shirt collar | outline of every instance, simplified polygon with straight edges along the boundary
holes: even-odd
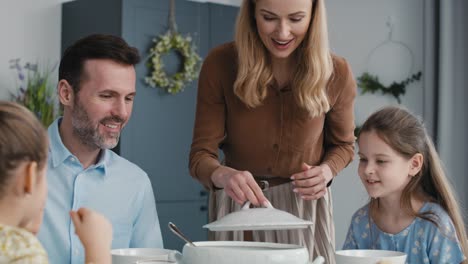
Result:
[[[100,153],[99,161],[94,165],[95,168],[99,168],[103,170],[104,177],[106,175],[107,167],[110,161],[110,150],[106,149],[102,149]]]
[[[61,122],[62,118],[60,117],[54,121],[49,127],[48,130],[49,138],[50,142],[49,151],[52,161],[52,165],[54,168],[61,164],[62,163],[67,159],[71,157],[74,157],[71,153],[64,145],[61,139],[59,131],[59,126]]]
[[[66,147],[63,143],[59,131],[59,126],[62,120],[62,117],[58,117],[48,128],[48,133],[50,141],[49,151],[52,161],[52,167],[54,168],[58,166],[68,159],[73,158],[78,162],[78,160]],[[107,165],[110,161],[110,150],[106,149],[102,149],[100,153],[99,161],[94,165],[90,166],[97,169],[102,169],[105,176],[107,169],[106,170]]]

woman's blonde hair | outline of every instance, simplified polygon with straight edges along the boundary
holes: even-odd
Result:
[[[21,162],[28,161],[34,161],[38,163],[38,168],[41,169],[46,165],[48,140],[46,130],[33,113],[24,107],[16,103],[3,101],[0,101],[0,199],[4,196],[7,185],[13,176],[13,172],[17,169]]]
[[[371,115],[365,122],[360,130],[359,135],[365,132],[373,131],[387,144],[394,150],[404,157],[409,159],[418,153],[423,154],[423,164],[419,173],[415,175],[404,189],[400,200],[401,206],[405,212],[416,217],[419,217],[432,222],[438,226],[437,221],[430,213],[420,213],[415,211],[411,204],[411,198],[415,197],[421,194],[429,198],[430,201],[438,204],[447,212],[454,224],[458,238],[465,256],[468,256],[467,239],[463,218],[453,189],[443,169],[442,163],[432,141],[428,135],[422,122],[408,111],[398,107],[386,107]],[[378,205],[378,199],[372,199],[370,206],[371,214]],[[467,260],[462,263],[468,263]]]
[[[330,52],[328,37],[327,21],[324,0],[312,0],[311,22],[306,36],[293,55],[298,59],[297,68],[293,77],[291,85],[295,99],[301,107],[307,110],[313,118],[327,112],[330,108],[326,91],[326,86],[333,73],[333,64]],[[255,0],[244,0],[237,18],[235,40],[238,56],[238,69],[237,78],[234,84],[234,93],[249,107],[257,107],[267,95],[267,87],[273,80],[272,67],[270,61],[269,52],[264,45],[258,34],[255,19]]]

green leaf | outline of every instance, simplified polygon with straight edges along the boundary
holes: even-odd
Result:
[[[388,87],[381,84],[377,76],[372,75],[366,72],[364,72],[361,76],[357,78],[357,85],[361,88],[362,94],[369,93],[373,94],[379,91],[383,94],[389,94],[396,98],[399,104],[401,101],[401,96],[406,93],[406,86],[411,83],[420,79],[422,75],[422,72],[419,72],[404,80],[400,82],[394,82]]]

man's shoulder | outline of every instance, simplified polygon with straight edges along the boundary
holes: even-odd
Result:
[[[109,155],[108,164],[107,163],[108,169],[115,170],[116,170],[127,173],[131,173],[135,175],[143,176],[147,177],[147,173],[141,168],[136,164],[119,155],[111,150],[108,151]]]

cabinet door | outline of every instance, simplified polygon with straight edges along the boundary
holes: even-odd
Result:
[[[157,201],[183,201],[204,199],[206,195],[201,184],[190,177],[188,169],[188,160],[192,137],[196,104],[197,80],[185,86],[185,90],[175,95],[171,95],[159,88],[152,88],[145,83],[144,78],[150,73],[146,65],[150,48],[153,44],[152,40],[168,30],[169,1],[132,0],[124,2],[123,15],[123,37],[140,50],[143,60],[137,67],[137,93],[134,104],[132,117],[123,132],[121,140],[120,151],[121,155],[136,163],[146,171],[150,177],[154,188]],[[179,33],[191,35],[199,53],[203,58],[212,47],[212,41],[216,40],[216,44],[232,40],[236,14],[238,8],[229,6],[199,3],[188,1],[176,1],[176,21]],[[167,73],[175,73],[180,69],[181,59],[176,52],[170,52],[163,59]]]
[[[209,25],[210,43],[209,42],[210,47],[214,47],[223,43],[225,43],[233,40],[235,35],[235,23],[237,16],[239,8],[238,7],[228,6],[216,4],[209,4],[209,11],[210,21]]]
[[[173,222],[187,237],[193,241],[203,241],[207,240],[207,230],[201,227],[207,223],[207,206],[205,201],[190,201],[188,202],[158,202],[157,207],[162,233],[163,235],[164,247],[168,249],[175,249],[181,251],[185,243],[168,229],[168,222]]]
[[[62,1],[62,22],[61,43],[62,55],[66,48],[79,39],[88,35],[97,33],[106,34],[112,34],[117,36],[121,36],[121,26],[122,0],[101,0],[97,1],[79,0],[73,1]]]
[[[174,201],[199,200],[203,186],[191,178],[188,169],[188,160],[192,137],[192,133],[196,103],[197,82],[195,81],[185,86],[184,91],[174,95],[169,94],[160,88],[152,88],[143,81],[149,73],[147,66],[149,50],[153,44],[152,40],[158,36],[164,34],[168,28],[169,1],[132,1],[125,2],[130,5],[124,8],[124,37],[140,50],[143,60],[137,67],[137,93],[134,104],[132,117],[122,135],[120,151],[121,155],[136,163],[147,172],[151,179],[154,188],[157,201]],[[208,10],[207,5],[188,1],[176,1],[176,20],[179,32],[191,35],[198,49],[208,50]],[[165,70],[170,74],[176,73],[182,65],[181,59],[176,52],[169,52],[163,59]]]
[[[143,80],[149,73],[146,65],[150,48],[153,44],[152,40],[168,30],[169,1],[153,0],[101,0],[99,5],[94,6],[95,2],[80,0],[64,4],[63,44],[67,45],[78,38],[91,33],[109,33],[122,36],[129,44],[139,49],[143,61],[136,67],[137,79],[137,92],[130,121],[124,130],[120,142],[120,154],[138,165],[147,172],[153,185],[161,227],[166,248],[181,250],[184,243],[172,234],[166,225],[170,220],[195,241],[207,240],[207,231],[201,227],[207,223],[207,193],[201,184],[191,178],[188,169],[188,160],[195,114],[197,81],[188,84],[183,92],[172,96],[159,88],[151,88]],[[203,58],[214,45],[233,40],[236,7],[176,0],[176,20],[179,32],[191,35],[199,53]],[[180,68],[181,62],[176,53],[170,52],[164,59],[166,72],[175,74]],[[90,4],[96,9],[89,13]],[[87,23],[77,23],[85,19]]]

